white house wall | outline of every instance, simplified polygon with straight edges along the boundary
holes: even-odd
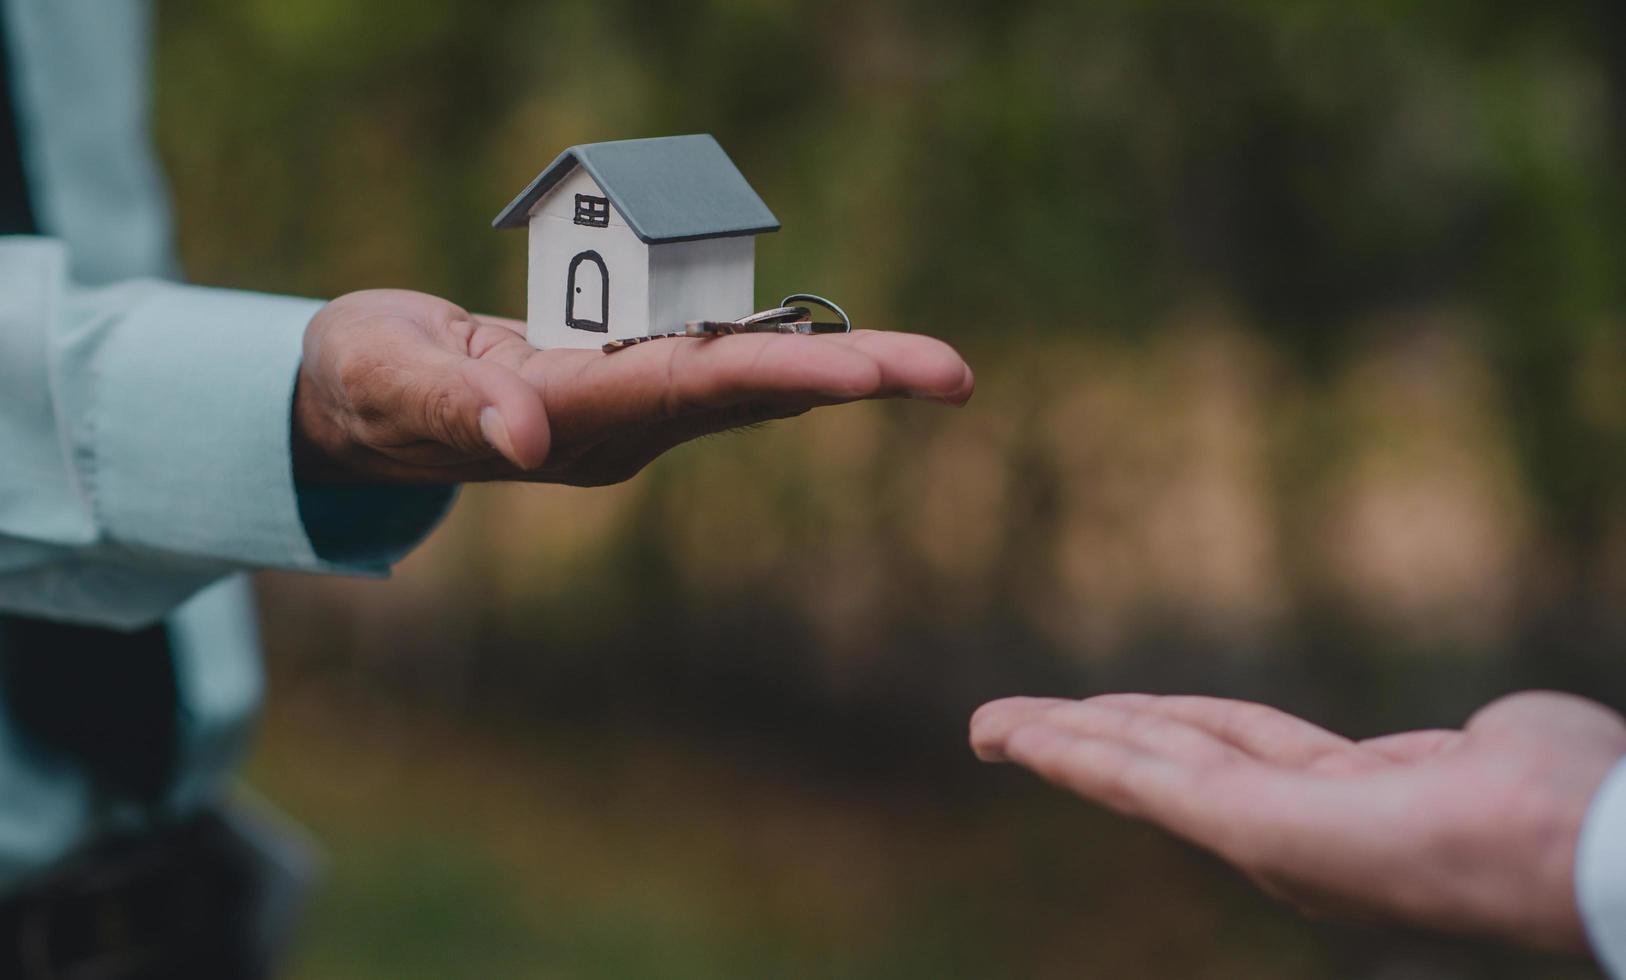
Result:
[[[754,311],[754,239],[751,235],[657,245],[649,248],[649,332],[680,331],[686,321],[700,319],[736,319]]]
[[[538,202],[529,225],[528,310],[528,338],[533,347],[597,348],[609,339],[649,334],[650,247],[640,241],[613,207],[609,208],[609,226],[600,228],[575,224],[575,195],[606,196],[585,170],[577,168]],[[567,273],[574,256],[589,250],[600,254],[609,273],[609,329],[602,333],[571,328],[566,324]]]

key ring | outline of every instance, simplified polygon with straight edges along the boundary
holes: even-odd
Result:
[[[810,319],[810,311],[805,307],[791,306],[787,304],[776,308],[754,313],[731,322],[742,326],[753,325],[788,323]]]
[[[853,328],[850,317],[839,305],[828,299],[811,293],[798,293],[787,296],[780,301],[780,308],[788,308],[798,302],[807,302],[821,306],[835,313],[840,319],[842,329],[818,329],[822,327],[834,328],[836,324],[814,323],[810,332],[817,333],[851,333]]]

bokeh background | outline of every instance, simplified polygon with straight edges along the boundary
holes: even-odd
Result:
[[[759,245],[759,301],[806,289],[837,296],[863,323],[935,333],[959,345],[978,370],[979,394],[963,412],[907,402],[856,406],[682,448],[627,485],[603,489],[470,487],[444,527],[386,583],[265,576],[260,585],[274,691],[249,777],[329,846],[329,885],[313,908],[299,978],[448,977],[1590,977],[1588,966],[1383,930],[1303,923],[1197,852],[968,756],[963,725],[977,703],[1010,692],[1195,691],[1269,700],[1351,735],[1460,722],[1485,699],[1529,685],[1556,686],[1626,705],[1626,7],[1614,0],[1514,4],[1221,0],[672,0],[481,0],[169,0],[159,5],[157,116],[188,274],[200,282],[320,296],[385,284],[437,292],[478,310],[523,316],[525,241],[487,222],[561,147],[582,141],[712,131],[785,224]]]

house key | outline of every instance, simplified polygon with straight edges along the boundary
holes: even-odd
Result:
[[[778,307],[762,311],[731,321],[706,320],[688,321],[683,331],[657,334],[616,340],[605,344],[602,349],[608,353],[651,340],[679,337],[706,338],[750,333],[802,334],[806,335],[850,333],[852,329],[850,318],[841,307],[829,300],[813,294],[802,293],[786,296]],[[813,321],[809,308],[792,304],[805,302],[824,307],[837,315],[839,322]]]
[[[764,329],[761,325],[771,324],[783,321],[803,319],[809,316],[809,311],[802,307],[780,307],[754,313],[735,321],[692,321],[685,323],[685,331],[667,332],[614,340],[603,345],[602,349],[606,354],[652,340],[682,337],[706,337],[719,336],[725,333],[748,332],[754,327],[759,330]],[[713,326],[717,329],[701,329]]]

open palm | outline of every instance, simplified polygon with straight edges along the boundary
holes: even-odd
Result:
[[[376,289],[342,296],[321,309],[308,328],[295,408],[296,463],[301,478],[436,482],[513,479],[595,486],[627,479],[663,452],[689,439],[826,405],[878,397],[916,397],[952,404],[962,404],[973,392],[972,373],[954,349],[932,338],[902,333],[862,331],[836,336],[739,335],[707,340],[679,338],[640,345],[608,355],[592,350],[531,348],[518,321],[471,315],[452,303],[423,293]]]
[[[1019,763],[1058,785],[1134,817],[1149,820],[1228,859],[1269,892],[1313,914],[1396,921],[1436,929],[1501,937],[1547,948],[1585,949],[1573,886],[1575,846],[1590,798],[1616,760],[1626,753],[1626,722],[1603,706],[1569,695],[1528,691],[1499,700],[1478,712],[1462,730],[1427,730],[1355,742],[1265,705],[1210,698],[1113,694],[1080,701],[1016,697],[985,705],[971,721],[971,744],[982,759]]]

